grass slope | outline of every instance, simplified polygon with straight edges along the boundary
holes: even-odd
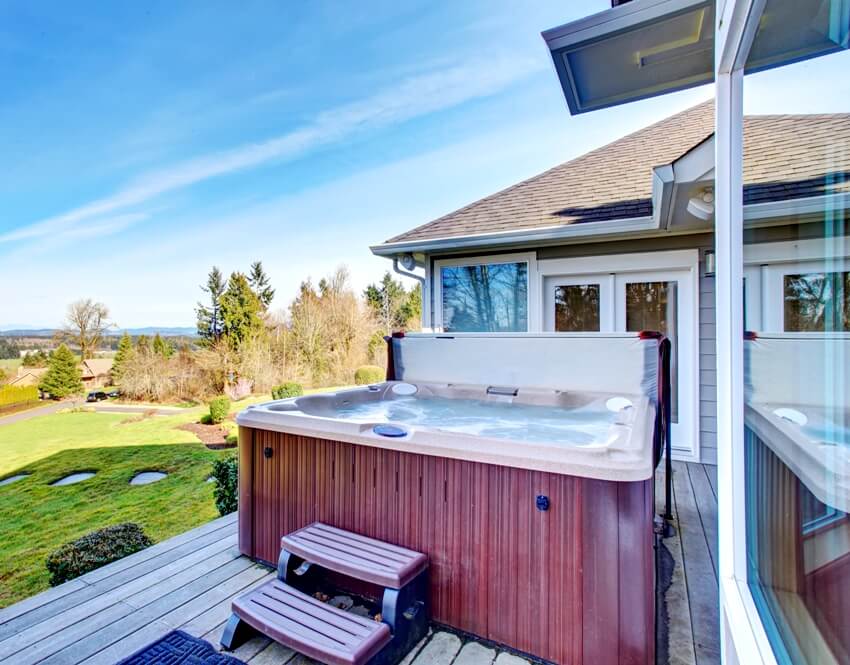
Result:
[[[198,420],[207,407],[184,409],[172,416],[146,416],[110,413],[55,413],[0,426],[0,479],[24,472],[32,475],[13,484],[0,487],[0,608],[48,588],[48,575],[44,564],[48,554],[63,544],[95,529],[130,520],[140,524],[156,543],[216,518],[212,483],[206,483],[214,459],[235,451],[211,451],[201,444],[192,433],[176,429],[178,425]],[[156,469],[170,474],[166,479],[146,486],[129,486],[129,481],[137,472]],[[52,487],[48,484],[75,471],[97,471],[95,477],[72,486]],[[270,399],[266,394],[233,403],[230,411],[235,414],[249,404]]]
[[[216,518],[212,484],[206,482],[213,459],[233,452],[208,450],[190,433],[174,429],[176,425],[198,418],[198,413],[164,417],[151,417],[136,421],[126,414],[88,413],[68,413],[43,416],[0,427],[0,478],[26,471],[32,476],[0,488],[0,608],[47,588],[49,579],[44,564],[47,555],[64,543],[98,528],[126,521],[139,522],[154,541],[160,541]],[[130,486],[129,481],[138,471],[159,470],[169,473],[167,479],[145,486]],[[97,471],[96,477],[70,486],[52,487],[48,484],[74,471]]]

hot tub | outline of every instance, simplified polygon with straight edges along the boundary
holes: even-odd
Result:
[[[317,520],[423,552],[430,557],[431,604],[433,620],[553,662],[654,663],[654,468],[659,456],[658,340],[631,335],[416,335],[390,340],[389,381],[376,385],[255,405],[240,413],[240,550],[255,559],[274,563],[279,553],[281,536]]]

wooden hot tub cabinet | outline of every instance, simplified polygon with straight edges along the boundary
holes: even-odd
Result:
[[[316,520],[423,552],[429,555],[433,620],[553,662],[596,665],[654,663],[655,581],[653,519],[653,479],[639,482],[611,482],[424,455],[243,427],[239,430],[239,546],[243,554],[268,563],[277,562],[281,536]],[[548,511],[537,508],[537,496],[549,497]]]

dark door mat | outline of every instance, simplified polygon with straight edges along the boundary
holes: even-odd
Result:
[[[243,661],[218,653],[210,643],[194,637],[182,631],[175,630],[119,662],[118,665],[244,665]]]

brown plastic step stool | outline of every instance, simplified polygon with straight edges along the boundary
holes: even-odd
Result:
[[[328,665],[391,665],[398,662],[426,633],[428,622],[428,560],[424,554],[317,522],[284,536],[278,567],[278,578],[238,598],[233,604],[233,613],[220,642],[226,650],[236,648],[258,631],[295,650]],[[357,616],[320,602],[312,598],[321,570],[327,570],[383,587],[381,622]]]

